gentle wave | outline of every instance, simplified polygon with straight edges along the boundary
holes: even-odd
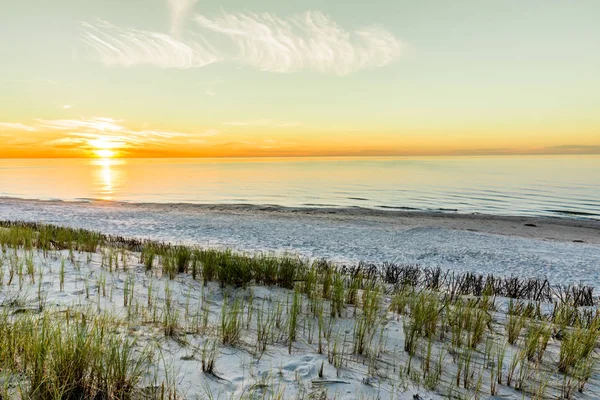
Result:
[[[496,214],[501,215],[548,216],[582,219],[600,219],[600,156],[579,157],[496,157],[325,159],[282,159],[257,162],[253,160],[220,161],[160,159],[150,160],[0,160],[0,196],[47,200],[84,201],[111,200],[135,203],[252,204],[269,204],[292,207],[357,207],[377,209]]]

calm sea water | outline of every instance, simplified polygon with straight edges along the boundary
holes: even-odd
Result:
[[[178,203],[233,203],[270,204],[286,206],[358,206],[372,208],[435,210],[521,215],[548,215],[600,219],[600,156],[530,157],[327,158],[229,159],[0,159],[0,197],[72,200],[95,199],[137,202]]]

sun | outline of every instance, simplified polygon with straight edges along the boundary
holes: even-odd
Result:
[[[94,155],[101,158],[111,158],[116,157],[118,153],[117,150],[121,143],[104,137],[100,137],[87,141]]]
[[[116,155],[115,151],[107,149],[96,149],[98,150],[94,150],[94,152],[98,157],[105,158],[111,158],[115,156]]]

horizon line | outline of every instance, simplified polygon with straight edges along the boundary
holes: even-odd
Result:
[[[10,160],[11,159],[74,159],[103,160],[110,159],[114,160],[123,159],[252,159],[297,158],[380,158],[391,157],[389,158],[402,157],[410,158],[417,157],[505,157],[536,156],[540,157],[549,156],[600,156],[600,151],[596,152],[584,152],[570,153],[566,152],[554,153],[550,152],[544,153],[535,152],[527,153],[485,153],[457,154],[453,153],[445,154],[378,154],[367,155],[347,154],[315,155],[264,155],[230,156],[189,156],[183,155],[164,156],[160,155],[154,156],[131,156],[97,157],[75,156],[14,156],[8,157],[0,155],[0,159]]]

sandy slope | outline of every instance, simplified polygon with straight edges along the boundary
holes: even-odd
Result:
[[[403,348],[405,340],[403,317],[387,311],[378,318],[369,341],[370,356],[361,356],[353,351],[353,337],[360,312],[348,305],[339,317],[329,318],[329,312],[323,313],[329,337],[323,342],[323,352],[318,352],[319,332],[309,299],[302,296],[296,339],[290,348],[286,339],[290,302],[294,295],[293,291],[275,287],[222,288],[215,282],[204,285],[187,274],[178,275],[174,281],[160,275],[158,266],[148,273],[135,253],[114,253],[117,263],[108,266],[106,259],[108,252],[91,254],[50,251],[46,256],[40,251],[33,251],[36,282],[25,276],[8,284],[8,269],[13,260],[27,258],[28,252],[10,250],[0,254],[5,270],[0,288],[0,308],[16,315],[40,315],[40,308],[51,314],[76,310],[93,315],[112,315],[117,333],[136,340],[139,351],[152,350],[152,361],[140,384],[145,388],[158,388],[163,384],[176,388],[179,399],[313,398],[318,399],[443,399],[453,394],[456,398],[531,398],[531,391],[535,391],[544,375],[533,375],[523,380],[527,393],[502,384],[498,389],[497,397],[488,397],[493,365],[483,359],[483,343],[472,355],[470,391],[457,387],[454,380],[458,370],[451,345],[433,342],[432,372],[440,368],[442,374],[434,389],[427,389],[421,370],[427,342],[423,338],[412,364],[412,375],[407,371],[408,357]],[[234,344],[222,344],[220,334],[221,316],[236,298],[242,301],[240,339]],[[281,328],[274,327],[264,354],[257,347],[259,314],[281,317]],[[214,373],[202,373],[203,348],[217,343]],[[505,322],[505,311],[491,313],[494,318],[492,340],[502,343]],[[594,372],[583,393],[574,393],[577,399],[593,399],[599,396],[598,375]],[[176,334],[166,337],[161,328],[167,312],[177,316]],[[546,362],[556,363],[560,344],[552,339],[547,350]],[[510,362],[518,352],[517,346],[507,346],[502,375],[507,375]],[[560,391],[562,380],[558,377],[549,381],[546,394],[554,398]],[[64,289],[59,283],[61,263],[65,265]],[[391,298],[382,295],[382,310],[389,309]],[[504,299],[497,299],[501,309],[507,308]],[[478,396],[473,393],[476,387],[481,388]]]
[[[68,251],[55,252],[45,255],[40,251],[32,252],[37,282],[32,282],[29,277],[16,278],[8,285],[8,271],[11,258],[26,259],[28,252],[10,250],[0,256],[5,273],[0,284],[0,308],[16,315],[29,314],[38,316],[41,308],[50,313],[63,313],[68,309],[97,315],[106,314],[114,318],[116,331],[136,340],[138,352],[152,350],[152,362],[141,383],[144,388],[159,387],[163,384],[175,387],[178,399],[217,399],[276,398],[279,393],[285,398],[388,399],[410,399],[419,392],[428,399],[442,399],[439,395],[417,387],[405,376],[387,369],[379,371],[376,380],[366,361],[351,354],[354,319],[350,310],[345,317],[333,320],[331,345],[326,341],[323,353],[317,353],[316,326],[308,314],[309,304],[304,299],[299,325],[298,338],[289,351],[286,341],[287,311],[293,291],[274,287],[253,286],[246,289],[232,288],[221,289],[215,281],[205,286],[184,273],[172,281],[156,272],[149,274],[139,262],[139,254],[130,254],[126,257],[118,256],[119,264],[115,263],[110,271],[101,254],[75,253],[72,260]],[[221,345],[219,331],[225,298],[243,300],[241,336],[235,345]],[[257,351],[257,312],[273,313],[275,307],[282,319],[282,330],[275,329],[264,353]],[[217,351],[214,373],[203,374],[201,360],[204,346],[216,343]],[[385,332],[392,348],[401,348],[402,331],[400,322],[394,321]],[[166,297],[171,305],[168,309],[177,319],[176,333],[172,336],[165,336],[161,327],[167,310]],[[336,368],[328,362],[328,354],[334,341],[342,347],[343,366]],[[65,266],[64,289],[59,283],[61,261]],[[396,353],[390,351],[387,357],[393,360]],[[319,377],[320,364],[323,364],[323,376]],[[133,299],[125,306],[125,297]],[[206,311],[206,323],[203,316]]]

